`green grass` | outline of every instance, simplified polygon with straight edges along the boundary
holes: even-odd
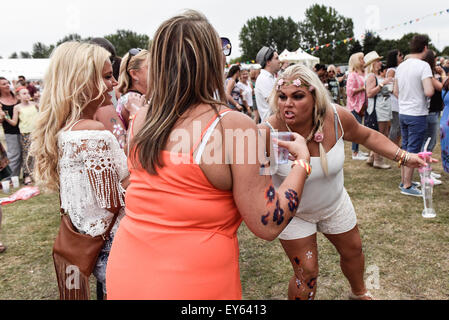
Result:
[[[393,170],[376,170],[359,161],[350,160],[350,145],[346,143],[345,184],[356,210],[363,244],[366,266],[377,266],[380,274],[380,290],[371,290],[377,299],[449,299],[449,210],[447,205],[449,198],[449,174],[443,174],[443,185],[435,188],[434,199],[437,218],[425,221],[421,216],[423,199],[404,196],[399,193],[400,171],[392,162]],[[0,238],[8,247],[7,251],[0,255],[0,300],[23,299],[58,299],[57,287],[51,253],[52,244],[59,226],[59,201],[57,195],[41,195],[27,201],[21,201],[3,207],[3,222],[1,227]],[[268,242],[256,238],[243,223],[239,231],[241,276],[244,299],[286,299],[288,281],[292,275],[291,266],[278,241]],[[334,247],[320,233],[318,239],[320,274],[318,282],[317,299],[345,299],[349,286],[339,267],[339,257]],[[443,173],[440,163],[435,166],[437,172]]]

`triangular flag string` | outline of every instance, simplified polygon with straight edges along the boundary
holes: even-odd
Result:
[[[449,9],[445,9],[447,10],[438,11],[413,20],[406,21],[406,22],[391,26],[390,27],[382,28],[376,31],[374,31],[371,33],[378,36],[379,32],[390,30],[411,24],[420,22],[430,17],[433,17],[445,14],[445,13],[449,13]],[[346,44],[349,43],[355,39],[353,38],[346,38],[346,39],[335,41],[337,40],[333,40],[332,42],[322,45],[318,45],[314,47],[306,49],[303,51],[310,52],[314,52],[326,47],[330,47],[332,45],[339,45],[342,43]],[[361,40],[365,39],[365,35],[361,35]]]

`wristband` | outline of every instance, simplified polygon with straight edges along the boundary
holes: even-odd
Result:
[[[295,165],[298,165],[302,167],[306,172],[307,179],[311,174],[312,172],[312,168],[310,164],[305,160],[301,159],[302,160],[295,160],[292,165],[292,169]]]

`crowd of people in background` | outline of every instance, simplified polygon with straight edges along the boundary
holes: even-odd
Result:
[[[403,195],[422,196],[418,184],[412,181],[414,169],[426,165],[416,154],[423,150],[425,140],[432,139],[427,151],[433,151],[438,142],[439,120],[445,104],[443,117],[449,117],[448,83],[449,61],[428,49],[428,37],[417,35],[411,41],[411,53],[407,58],[398,50],[390,51],[385,60],[375,52],[353,54],[348,60],[348,71],[342,72],[342,66],[318,64],[312,67],[281,60],[275,49],[263,46],[255,58],[258,65],[245,68],[237,64],[225,71],[225,62],[233,47],[227,38],[220,38],[205,16],[195,11],[189,11],[162,22],[149,49],[131,48],[123,58],[118,57],[112,44],[105,39],[95,38],[88,43],[66,42],[55,48],[44,82],[29,82],[22,76],[12,83],[0,76],[0,117],[5,135],[7,153],[0,147],[0,176],[6,180],[22,174],[24,185],[34,183],[60,193],[61,211],[81,234],[105,239],[92,271],[97,280],[98,299],[242,299],[239,273],[237,230],[243,221],[255,235],[266,240],[279,239],[293,267],[293,275],[288,285],[288,299],[311,300],[315,298],[318,274],[317,232],[322,232],[339,251],[342,271],[352,287],[347,297],[358,300],[373,300],[364,283],[364,255],[354,207],[343,185],[344,141],[352,142],[352,161],[365,161],[374,168],[384,170],[392,169],[384,157],[401,165],[402,180],[399,186]],[[239,139],[223,135],[226,129],[263,136],[263,141],[248,141],[248,150],[262,150],[264,156],[253,164],[247,159],[238,164],[238,155],[227,148]],[[82,274],[82,288],[71,289],[65,286],[67,260],[63,253],[53,253],[61,298],[89,298],[89,272]],[[289,151],[291,159],[274,167],[273,142]],[[442,126],[442,155],[449,160],[448,123]],[[292,141],[272,140],[277,131],[289,132]],[[208,163],[211,148],[224,159],[219,163]],[[179,153],[179,131],[195,138],[182,142],[183,153]],[[202,136],[195,136],[195,126],[200,123]],[[359,144],[364,145],[370,153],[361,151]],[[0,253],[7,249],[0,242]],[[435,184],[443,183],[434,175]]]

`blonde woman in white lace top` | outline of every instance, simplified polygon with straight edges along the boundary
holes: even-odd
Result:
[[[115,215],[119,215],[111,232],[111,239],[107,241],[98,259],[94,274],[100,282],[105,283],[106,264],[113,236],[124,213],[124,195],[128,173],[126,157],[117,140],[111,132],[107,131],[102,123],[93,120],[94,114],[100,106],[112,104],[109,93],[117,83],[112,74],[112,68],[107,50],[95,45],[75,42],[65,42],[54,51],[45,79],[46,88],[41,100],[41,110],[37,125],[37,130],[33,133],[31,151],[36,160],[34,173],[37,183],[46,189],[60,192],[61,207],[69,216],[73,224],[79,232],[94,237],[105,233]]]

